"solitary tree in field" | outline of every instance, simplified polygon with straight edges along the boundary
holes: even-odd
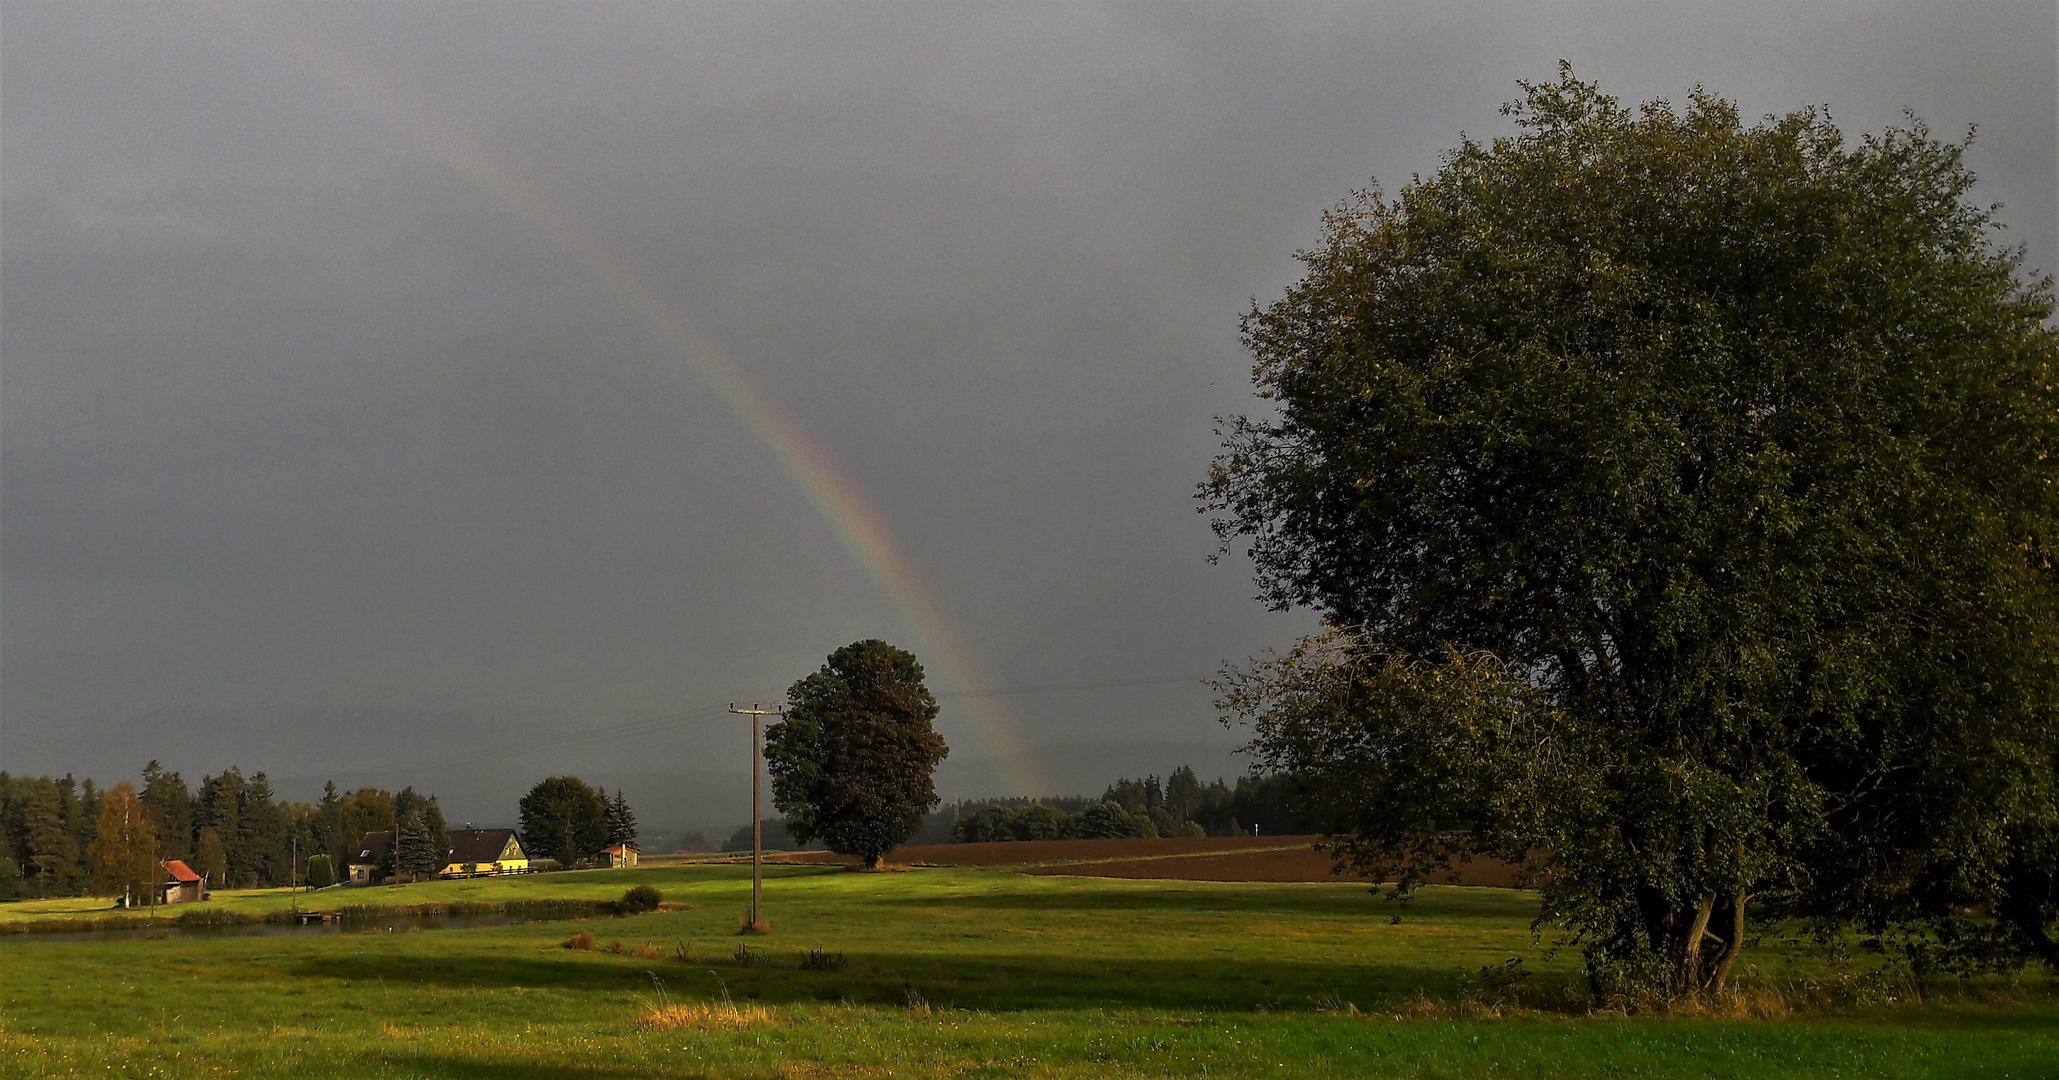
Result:
[[[130,905],[152,901],[156,886],[165,876],[160,865],[157,826],[151,809],[142,802],[130,781],[120,781],[101,797],[96,835],[89,852],[92,866],[92,891],[98,896],[121,897]]]
[[[786,717],[766,730],[765,757],[773,786],[774,802],[796,840],[804,843],[820,838],[831,850],[860,858],[868,868],[876,867],[884,855],[912,835],[924,815],[939,804],[932,773],[948,749],[931,725],[940,708],[924,684],[922,667],[912,654],[879,640],[863,640],[836,650],[820,670],[797,681],[789,690]]]
[[[1545,913],[1583,945],[1595,986],[1720,990],[1746,938],[1749,913],[1766,908],[1866,928],[1929,926],[1967,962],[2036,954],[2059,965],[2049,930],[2059,903],[2058,697],[2059,386],[2050,283],[2019,278],[2019,255],[1990,246],[1991,214],[1971,204],[1961,150],[1916,127],[1850,142],[1813,110],[1745,125],[1732,104],[1697,91],[1684,112],[1658,103],[1633,111],[1566,74],[1510,107],[1518,135],[1461,146],[1392,201],[1372,192],[1330,213],[1302,280],[1243,324],[1267,414],[1232,421],[1203,494],[1225,544],[1247,544],[1268,601],[1320,610],[1337,632],[1226,681],[1226,705],[1255,723],[1261,758],[1306,779],[1341,858],[1405,891],[1437,863],[1450,836],[1539,868]]]

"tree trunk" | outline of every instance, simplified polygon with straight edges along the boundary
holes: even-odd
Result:
[[[1706,894],[1699,900],[1692,917],[1685,926],[1680,928],[1669,943],[1669,958],[1673,967],[1671,991],[1676,994],[1692,993],[1701,990],[1703,979],[1703,970],[1701,942],[1706,933],[1715,900],[1714,894]]]
[[[878,854],[869,853],[864,856],[863,863],[864,868],[868,870],[878,870],[882,859],[882,855]]]
[[[1745,913],[1750,894],[1740,889],[1726,898],[1723,912],[1725,928],[1724,944],[1716,958],[1709,982],[1710,989],[1717,994],[1723,991],[1735,961],[1742,949],[1745,935]]]

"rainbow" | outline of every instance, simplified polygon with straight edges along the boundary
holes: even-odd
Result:
[[[890,529],[853,482],[795,418],[718,343],[698,332],[677,306],[668,301],[632,263],[481,139],[452,125],[422,103],[393,91],[395,83],[270,14],[280,9],[238,4],[213,9],[253,39],[289,57],[348,95],[356,105],[397,129],[409,142],[491,197],[569,256],[627,308],[643,318],[652,336],[691,371],[694,382],[709,389],[767,451],[906,624],[928,669],[959,690],[972,729],[995,760],[1012,794],[1049,794],[1055,791],[1004,705],[995,696],[973,651],[902,555]],[[662,384],[680,379],[679,368],[654,364],[651,375]]]

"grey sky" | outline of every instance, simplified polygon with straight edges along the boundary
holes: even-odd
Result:
[[[1251,404],[1235,319],[1291,281],[1322,210],[1375,177],[1395,188],[1457,141],[1506,129],[1496,107],[1564,59],[1620,97],[1682,99],[1699,82],[1757,114],[1822,103],[1854,135],[1918,114],[1949,138],[1979,123],[1972,163],[2035,267],[2058,266],[2059,21],[2051,4],[338,4],[240,8],[4,3],[0,20],[0,769],[120,778],[155,756],[193,778],[234,761],[307,798],[323,778],[438,790],[458,818],[509,820],[519,790],[550,771],[626,786],[649,825],[740,823],[748,745],[722,703],[774,696],[836,646],[869,635],[916,645],[916,633],[743,424],[622,299],[534,221],[380,111],[425,109],[578,221],[800,420],[872,504],[985,671],[985,688],[940,678],[949,795],[1006,794],[1011,776],[969,727],[966,692],[1001,689],[1030,751],[1063,791],[1094,791],[1118,773],[1239,767],[1195,677],[1306,630],[1309,617],[1262,612],[1241,564],[1206,565],[1213,543],[1190,498],[1214,446],[1211,417]],[[376,78],[375,102],[332,76],[337,63]]]

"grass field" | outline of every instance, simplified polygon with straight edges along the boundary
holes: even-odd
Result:
[[[775,866],[766,883],[770,936],[739,939],[733,932],[748,897],[748,866],[679,865],[355,890],[352,900],[390,904],[613,896],[642,881],[695,908],[626,918],[414,933],[61,942],[16,934],[0,944],[0,1075],[512,1077],[1115,1076],[1695,1076],[2059,1076],[2059,1003],[2043,980],[1936,988],[1928,1003],[1802,1003],[1774,1016],[1604,1016],[1564,1008],[1496,1006],[1476,972],[1519,956],[1534,970],[1533,1007],[1573,982],[1574,960],[1544,957],[1527,930],[1535,899],[1510,890],[1433,888],[1401,910],[1346,884],[1146,881],[956,868],[865,875],[827,866]],[[1829,974],[1775,948],[1748,955],[1761,988]],[[222,903],[255,909],[285,902],[283,894],[241,894]],[[639,1026],[654,1006],[670,1005],[671,1028]],[[596,952],[565,948],[573,933],[593,934]],[[807,949],[824,950],[826,968],[812,971],[801,962]],[[5,905],[4,917],[30,917],[29,905]],[[1796,1001],[1761,989],[1760,1002]]]

